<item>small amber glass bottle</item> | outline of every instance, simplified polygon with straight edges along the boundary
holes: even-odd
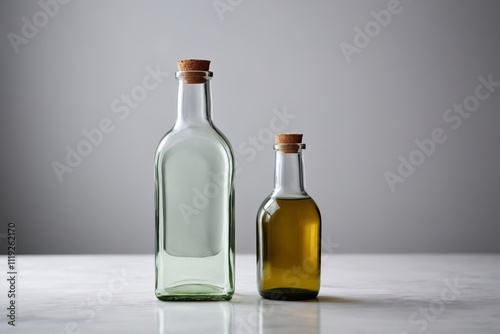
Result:
[[[276,152],[275,173],[275,184],[273,192],[264,201],[259,209],[257,216],[257,275],[259,294],[266,299],[291,300],[302,300],[315,298],[318,294],[320,286],[321,240],[321,219],[319,210],[315,202],[304,190],[304,180],[302,150],[306,148],[302,141],[302,134],[276,134],[274,148]]]

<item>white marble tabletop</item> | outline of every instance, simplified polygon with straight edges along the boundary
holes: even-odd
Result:
[[[322,286],[317,300],[302,302],[273,301],[261,299],[256,290],[255,259],[254,255],[238,255],[236,263],[236,292],[231,302],[164,302],[157,300],[154,294],[154,266],[153,255],[37,255],[31,256],[17,256],[16,317],[15,327],[8,325],[8,281],[4,278],[0,282],[1,308],[0,333],[60,334],[89,333],[359,333],[500,333],[500,255],[326,255],[322,264]],[[7,268],[7,256],[1,256],[0,261]]]

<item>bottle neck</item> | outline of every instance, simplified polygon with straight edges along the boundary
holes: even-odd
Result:
[[[297,198],[308,197],[308,196],[304,189],[304,182],[303,159],[301,150],[295,153],[286,153],[279,149],[276,150],[275,171],[275,184],[273,193],[271,196],[275,197],[290,198]]]
[[[178,99],[178,113],[175,128],[186,127],[186,126],[195,125],[207,124],[211,123],[211,97],[210,84],[209,79],[202,83],[187,83],[183,78],[178,76],[179,80]]]

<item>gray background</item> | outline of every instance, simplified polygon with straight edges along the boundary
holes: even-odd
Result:
[[[355,30],[374,20],[369,11],[386,9],[389,1],[231,1],[221,20],[212,1],[74,1],[59,7],[59,12],[15,53],[7,36],[10,31],[20,35],[24,16],[33,23],[33,15],[42,10],[37,1],[0,1],[0,109],[1,252],[5,252],[5,233],[10,220],[17,223],[19,253],[153,253],[154,244],[153,189],[153,158],[157,143],[175,121],[177,84],[173,75],[179,58],[211,58],[213,78],[214,121],[232,142],[242,172],[237,176],[236,229],[237,253],[254,252],[256,210],[273,187],[273,151],[265,136],[260,142],[266,149],[257,151],[254,159],[239,149],[269,126],[275,108],[294,115],[284,131],[301,131],[308,146],[305,154],[308,191],[322,210],[324,239],[334,244],[328,252],[499,252],[500,183],[499,128],[500,88],[486,100],[455,130],[442,119],[445,111],[474,93],[480,75],[500,82],[500,3],[496,1],[401,1],[402,11],[347,63],[339,43],[354,44]],[[53,161],[64,162],[67,144],[74,148],[84,137],[81,130],[96,128],[103,118],[110,118],[115,128],[72,173],[64,174],[61,184],[51,166]],[[417,148],[414,141],[429,138],[434,128],[442,128],[448,138],[392,193],[384,176],[385,171],[397,172],[399,154],[406,158]],[[171,74],[122,121],[109,107],[113,101],[142,83],[148,65]]]

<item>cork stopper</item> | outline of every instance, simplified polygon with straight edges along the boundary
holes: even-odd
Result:
[[[209,71],[210,64],[211,60],[191,59],[183,59],[177,61],[178,69],[180,71]]]
[[[305,147],[302,141],[303,134],[299,133],[276,133],[275,136],[275,143],[278,147],[278,149],[284,153],[297,153],[300,149]]]
[[[209,71],[210,64],[211,60],[193,59],[183,59],[177,61],[178,71],[184,72],[180,76],[184,83],[191,84],[196,84],[203,83],[207,82],[207,74],[205,73]]]

